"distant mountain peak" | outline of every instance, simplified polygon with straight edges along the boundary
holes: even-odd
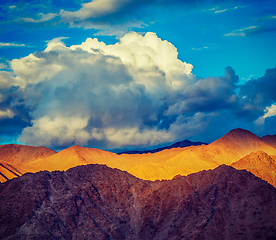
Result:
[[[229,135],[233,135],[238,136],[248,135],[256,137],[258,137],[258,136],[248,130],[246,130],[241,128],[238,128],[234,129],[227,133],[225,136]]]

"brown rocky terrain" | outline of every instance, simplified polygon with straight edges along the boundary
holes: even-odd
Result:
[[[7,180],[12,178],[17,177],[28,171],[28,169],[26,170],[22,169],[22,164],[25,164],[39,159],[43,159],[56,153],[56,152],[52,150],[45,147],[35,147],[23,145],[13,144],[10,144],[6,145],[0,145],[0,182],[3,182]]]
[[[256,176],[266,181],[275,187],[276,187],[276,156],[271,156],[262,151],[258,151],[258,152],[250,154],[236,162],[231,165],[233,167],[237,169],[246,169],[246,170],[251,172],[252,173]]]
[[[223,165],[213,170],[203,171],[188,176],[176,177],[172,180],[152,182],[138,179],[128,173],[102,165],[87,165],[74,168],[64,171],[29,173],[0,184],[0,233],[1,239],[139,239],[276,239],[276,189],[269,184],[244,170],[237,170],[229,166]]]

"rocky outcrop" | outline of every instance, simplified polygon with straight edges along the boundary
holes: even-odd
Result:
[[[72,168],[65,172],[56,171],[52,172],[45,171],[33,174],[29,173],[19,177],[0,184],[0,233],[1,239],[157,239],[276,239],[276,189],[247,171],[240,171],[228,166],[223,165],[215,169],[192,174],[186,177],[180,176],[168,181],[157,181],[153,182],[138,179],[128,173],[102,165],[88,165]]]

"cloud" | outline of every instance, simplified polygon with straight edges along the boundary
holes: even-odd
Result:
[[[121,37],[126,33],[136,28],[142,28],[153,22],[157,22],[161,15],[162,19],[176,17],[192,11],[203,11],[212,8],[216,13],[236,9],[244,6],[231,7],[235,3],[218,0],[173,0],[175,1],[165,0],[103,0],[83,1],[66,1],[66,3],[61,1],[53,1],[43,0],[39,1],[31,0],[27,2],[16,2],[12,5],[10,1],[4,4],[1,9],[3,13],[4,18],[2,22],[13,27],[18,23],[18,27],[33,28],[49,26],[54,27],[59,26],[70,25],[70,27],[77,27],[87,29],[95,29],[98,35],[105,35]],[[247,3],[247,0],[241,1]]]
[[[239,80],[234,71],[231,67],[227,67],[225,73],[225,77],[211,78],[200,79],[193,84],[186,87],[182,93],[178,95],[176,103],[170,105],[165,113],[168,115],[179,115],[192,112],[194,113],[199,112],[214,112],[220,109],[224,109],[231,108],[237,103],[237,97],[235,91],[237,84]]]
[[[255,21],[265,21],[276,20],[276,15],[266,15],[268,16],[261,17],[256,19]]]
[[[228,11],[228,9],[224,9],[222,10],[216,10],[215,13],[221,13],[227,11]]]
[[[90,2],[82,4],[82,8],[78,10],[73,12],[61,10],[60,14],[62,18],[72,19],[70,20],[72,21],[81,20],[93,18],[97,18],[111,14],[118,11],[123,8],[132,1],[130,0],[123,0],[119,1],[113,0],[95,0]]]
[[[205,46],[202,48],[192,48],[192,50],[198,51],[206,49],[207,49],[209,48]]]
[[[271,117],[276,116],[276,105],[272,104],[270,107],[266,107],[265,110],[265,111],[264,115],[258,118],[255,122],[257,125],[261,125],[261,127],[264,123],[265,119]]]
[[[80,143],[87,144],[94,141],[103,141],[114,147],[118,147],[131,142],[138,145],[152,143],[158,144],[171,138],[170,133],[164,134],[156,127],[152,127],[152,124],[159,121],[159,115],[166,104],[160,100],[165,96],[177,90],[181,90],[192,81],[191,65],[180,61],[177,57],[177,50],[173,45],[160,39],[154,33],[148,33],[143,36],[136,33],[129,33],[114,45],[106,45],[96,39],[87,39],[83,44],[67,47],[57,39],[49,42],[45,51],[33,54],[21,59],[11,60],[11,67],[21,88],[24,88],[25,98],[24,105],[34,110],[30,112],[32,119],[32,126],[24,129],[19,140],[28,144],[51,145],[66,145],[74,143]],[[123,134],[125,138],[121,138]]]
[[[51,20],[57,16],[58,16],[58,14],[50,13],[46,14],[40,13],[38,15],[38,19],[28,18],[21,18],[21,20],[25,22],[38,23],[46,22],[50,20]]]
[[[0,42],[0,48],[3,47],[24,47],[27,45],[23,44],[13,43],[8,43]]]
[[[239,78],[231,67],[226,67],[224,76],[218,77],[197,78],[192,72],[193,66],[178,59],[177,49],[170,43],[157,37],[156,33],[147,33],[143,35],[131,32],[120,39],[117,43],[108,45],[95,39],[88,38],[80,45],[65,46],[60,37],[49,41],[45,50],[40,52],[36,52],[20,59],[15,59],[10,62],[11,71],[0,71],[2,115],[11,118],[17,126],[21,126],[21,134],[17,141],[32,145],[43,145],[57,149],[76,144],[103,148],[107,149],[156,145],[188,138],[200,141],[204,131],[218,132],[222,129],[246,126],[254,129],[256,120],[266,114],[275,100],[275,87],[276,69],[269,69],[262,78],[249,80],[243,85],[239,85]]]
[[[6,109],[8,110],[0,110],[0,119],[3,118],[13,118],[14,116],[13,110],[12,112],[10,109]]]
[[[79,9],[72,11],[68,11],[61,9],[59,14],[61,21],[75,27],[83,27],[87,29],[93,28],[99,30],[99,34],[104,35],[115,35],[119,36],[134,28],[141,28],[154,21],[158,21],[161,13],[163,18],[175,16],[181,14],[185,14],[185,12],[196,11],[202,11],[202,9],[207,9],[211,6],[217,5],[217,7],[227,5],[223,1],[215,0],[210,1],[206,0],[191,1],[193,0],[184,1],[154,0],[150,1],[144,0],[119,0],[121,1],[113,0],[96,0],[82,4]],[[177,14],[173,14],[174,11]],[[238,8],[236,7],[232,9]]]
[[[215,14],[225,12],[231,10],[235,10],[240,8],[244,8],[246,6],[234,6],[236,7],[229,8],[218,10],[216,10],[217,8],[210,9],[210,11],[214,11]]]
[[[276,30],[276,28],[275,27],[257,26],[251,26],[249,27],[232,31],[231,33],[224,34],[224,36],[232,36],[237,37],[242,36],[240,37],[248,36],[252,36],[268,32],[275,32]]]
[[[250,102],[256,106],[259,106],[263,108],[270,106],[276,101],[276,67],[271,69],[266,70],[264,76],[256,79],[252,79],[240,87],[240,91],[239,93],[240,97],[244,99],[244,101]]]

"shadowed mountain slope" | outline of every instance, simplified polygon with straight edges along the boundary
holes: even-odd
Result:
[[[262,136],[261,140],[267,143],[276,148],[276,135],[267,135],[263,137]]]
[[[276,156],[270,156],[264,152],[260,151],[258,151],[258,152],[250,154],[236,162],[230,165],[233,167],[237,169],[246,169],[246,170],[251,172],[252,173],[256,176],[266,181],[275,187],[276,187]]]
[[[138,179],[126,172],[109,168],[103,165],[87,165],[73,168],[65,172],[41,172],[33,174],[29,173],[6,182],[0,185],[0,239],[147,239],[276,239],[276,189],[247,171],[240,171],[228,166],[222,165],[214,170],[204,171],[184,177],[177,177],[173,180],[152,182]]]

